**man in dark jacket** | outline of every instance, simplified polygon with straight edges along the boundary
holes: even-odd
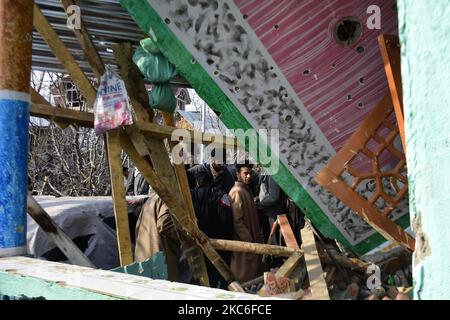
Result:
[[[211,163],[199,164],[193,167],[188,170],[188,176],[194,177],[194,179],[189,179],[190,183],[190,188],[194,190],[195,186],[194,182],[198,182],[198,178],[201,172],[206,174],[212,182],[212,185],[220,189],[224,192],[228,194],[231,189],[234,185],[235,180],[229,171],[226,164],[226,155],[225,150],[217,148],[211,152]]]
[[[200,171],[197,176],[198,184],[195,188],[191,190],[193,204],[199,229],[203,231],[209,238],[218,239],[232,239],[233,231],[233,217],[229,198],[228,194],[213,185],[213,181],[205,171]],[[205,259],[210,283],[211,287],[226,289],[228,284],[208,259]],[[224,261],[229,265],[231,258],[231,252],[218,252]]]

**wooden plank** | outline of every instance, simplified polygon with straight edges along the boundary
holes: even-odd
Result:
[[[397,35],[380,35],[378,38],[379,46],[384,63],[386,76],[387,76],[388,83],[394,107],[396,117],[404,150],[406,150],[406,141],[404,127],[404,121],[403,98],[402,90],[401,67],[401,56],[399,39]]]
[[[81,126],[85,127],[94,128],[94,114],[89,112],[84,112],[78,111],[62,108],[53,107],[48,104],[36,104],[34,103],[30,105],[30,115],[32,116],[50,119],[56,121],[67,124],[77,124]]]
[[[128,155],[140,172],[165,203],[170,209],[177,212],[185,210],[182,203],[178,197],[164,184],[158,175],[157,175],[149,161],[144,158],[140,156],[138,152],[128,136],[127,133],[122,131],[120,135],[120,139],[121,145],[126,154]]]
[[[34,8],[34,15],[33,22],[36,29],[47,43],[55,56],[61,63],[69,73],[72,79],[83,95],[86,97],[88,105],[92,106],[96,97],[96,92],[92,85],[83,72],[72,55],[68,50],[39,8],[35,3]]]
[[[75,244],[71,239],[52,219],[49,215],[30,194],[28,194],[27,201],[27,211],[28,213],[48,236],[54,241],[55,245],[59,248],[72,264],[87,267],[96,268],[96,267]]]
[[[278,219],[276,219],[273,224],[271,228],[271,230],[268,239],[267,244],[272,244],[273,239],[275,236],[276,232],[278,229],[279,228]]]
[[[171,164],[166,147],[163,140],[149,137],[146,137],[145,141],[153,167],[155,171],[162,181],[166,186],[171,186],[172,191],[179,199],[183,199],[180,192],[175,174],[174,169]]]
[[[185,210],[182,196],[177,188],[173,189],[177,184],[166,178],[168,173],[172,178],[174,173],[162,139],[158,141],[148,141],[135,126],[128,126],[122,134],[122,144],[125,150],[133,154],[129,157],[137,164],[139,164],[138,169],[143,168],[145,172],[141,171],[149,183],[155,190],[170,209],[178,232],[179,238],[194,276],[203,286],[209,286],[209,281],[204,257],[201,251],[193,240],[186,234],[187,230],[195,229],[195,224],[184,214]],[[138,69],[132,61],[132,49],[130,43],[123,43],[114,45],[113,49],[116,60],[119,66],[120,73],[125,84],[129,95],[131,99],[136,119],[142,122],[147,122],[153,119],[153,111],[148,108],[148,94],[142,78]],[[144,156],[149,156],[151,163],[141,157]],[[157,149],[157,153],[148,151]],[[155,162],[158,169],[155,173]],[[130,138],[126,137],[127,132]]]
[[[296,249],[299,249],[299,246],[293,232],[286,215],[282,214],[283,215],[278,215],[277,220],[282,234],[287,246],[288,247]]]
[[[175,171],[176,175],[176,180],[180,190],[183,199],[187,207],[188,214],[192,220],[197,226],[197,221],[193,205],[192,200],[191,194],[188,181],[185,167],[183,163],[173,163],[173,167]],[[173,115],[166,112],[162,112],[165,124],[170,126],[174,126],[175,121],[174,120]],[[176,144],[175,143],[170,141],[168,141],[171,151]]]
[[[108,157],[110,173],[113,200],[116,225],[116,229],[119,252],[120,262],[121,266],[130,265],[133,261],[133,256],[131,248],[131,241],[125,193],[124,178],[122,172],[120,137],[120,132],[116,129],[107,132],[107,141]]]
[[[200,143],[207,145],[215,142],[219,142],[225,147],[234,148],[238,148],[242,149],[242,146],[238,142],[236,138],[219,135],[210,134],[192,130],[186,129],[182,129],[184,134],[189,138],[191,142]],[[158,138],[166,138],[170,141],[181,141],[180,136],[174,133],[180,132],[180,128],[172,126],[164,125],[159,125],[154,123],[142,122],[136,122],[136,125],[146,136]]]
[[[207,271],[204,257],[199,249],[201,248],[206,255],[210,257],[210,253],[206,252],[202,249],[207,246],[207,239],[204,238],[196,223],[195,212],[191,211],[185,197],[181,191],[176,174],[170,160],[164,141],[162,139],[148,138],[147,136],[145,142],[149,151],[150,158],[157,175],[159,176],[163,184],[169,188],[174,197],[181,202],[181,209],[172,212],[175,216],[177,222],[179,222],[179,227],[190,236],[186,236],[183,232],[179,233],[180,239],[187,245],[190,241],[191,236],[195,242],[190,247],[188,260],[191,264],[191,268],[197,271],[197,278],[203,282],[202,285],[209,286],[209,279],[207,275]],[[235,279],[228,276],[231,272],[227,272],[227,268],[229,269],[217,253],[212,260],[212,262],[217,261],[216,257],[223,262],[222,266],[225,280],[231,282]]]
[[[295,270],[298,267],[302,260],[304,254],[303,251],[299,251],[301,252],[296,252],[291,255],[278,270],[276,273],[276,276],[281,277],[289,277]]]
[[[192,237],[195,241],[191,246],[187,253],[189,262],[193,271],[197,273],[197,277],[203,285],[209,286],[209,280],[207,275],[205,262],[202,254],[198,247],[200,247],[230,285],[230,289],[242,291],[238,283],[234,283],[235,278],[232,274],[229,268],[210,244],[207,237],[197,228],[195,213],[191,202],[190,191],[180,187],[179,179],[183,180],[184,166],[182,173],[179,167],[176,172],[171,164],[169,156],[163,140],[161,138],[149,137],[142,138],[142,134],[133,128],[127,128],[127,131],[131,133],[131,142],[132,148],[129,143],[128,148],[136,152],[133,157],[149,155],[151,163],[151,167],[158,177],[162,185],[169,189],[176,200],[170,198],[170,203],[166,203],[174,216],[174,221],[179,230],[180,240],[185,248],[190,242]],[[138,96],[141,92],[147,94],[145,87],[138,88],[135,92],[133,80],[137,77],[132,71],[134,64],[131,63],[131,45],[121,44],[114,47],[115,57],[122,69],[121,73],[124,81],[130,90],[131,95]],[[135,112],[139,121],[146,121],[145,114]],[[140,103],[136,101],[134,105],[139,107],[134,110],[145,111]],[[181,204],[171,208],[171,204]],[[163,195],[159,195],[165,201]],[[187,177],[185,180],[187,186]]]
[[[53,108],[53,106],[40,94],[33,88],[30,88],[31,100],[32,103],[36,104],[40,104],[44,106],[51,107]],[[62,122],[57,119],[52,119],[58,127],[62,128],[63,129],[67,128],[71,123]],[[56,108],[57,108],[61,109],[57,104]],[[30,109],[32,106],[32,104],[30,104]]]
[[[174,167],[177,179],[178,180],[181,193],[183,199],[188,211],[190,218],[194,223],[196,226],[197,224],[197,219],[195,213],[194,206],[193,208],[192,198],[188,181],[186,170],[183,164],[175,164]]]
[[[237,293],[228,293],[217,289],[201,287],[195,285],[180,283],[176,283],[164,280],[155,281],[144,277],[138,277],[112,271],[93,269],[54,262],[17,256],[16,257],[0,258],[0,279],[2,294],[13,296],[23,294],[29,297],[43,297],[49,300],[59,300],[63,299],[82,300],[114,299],[135,300],[208,300],[214,299],[235,300],[261,300],[253,295]],[[3,314],[5,309],[2,304]],[[196,319],[200,317],[192,317]]]
[[[201,284],[205,286],[209,286],[209,280],[207,276],[206,266],[202,252],[198,248],[196,243],[186,234],[187,230],[193,230],[196,226],[190,218],[185,213],[185,208],[181,198],[173,193],[170,185],[166,186],[157,175],[149,161],[141,156],[136,149],[126,132],[122,131],[120,138],[122,147],[147,181],[161,198],[169,208],[170,212],[173,213],[173,218],[183,248],[188,259],[188,262],[192,270],[194,277],[198,279]]]
[[[327,285],[325,279],[325,275],[322,268],[313,233],[309,226],[305,224],[305,227],[301,230],[302,240],[302,245],[304,252],[304,257],[309,278],[310,288],[312,294],[313,300],[330,300]]]
[[[186,204],[190,201],[192,201],[191,197],[186,198],[181,191],[180,184],[173,167],[171,165],[167,150],[162,140],[151,138],[146,138],[147,146],[150,152],[150,157],[156,172],[166,186],[171,186],[173,190],[174,195],[184,200],[184,207],[182,211],[174,212],[178,220],[186,231],[195,241],[215,267],[228,283],[232,283],[235,282],[235,278],[230,269],[210,243],[208,237],[197,228],[195,212],[193,210],[193,206]],[[239,284],[235,283],[231,288],[236,289],[240,289]]]
[[[56,120],[60,122],[70,124],[75,123],[81,126],[92,128],[94,127],[94,113],[78,111],[62,108],[57,108],[52,106],[41,96],[37,93],[33,94],[31,90],[33,104],[30,105],[30,114],[33,116]],[[145,125],[146,129],[142,131],[146,134],[146,136],[158,138],[171,138],[174,131],[179,128],[168,126],[148,123]],[[126,129],[129,134],[138,133],[142,139],[142,146],[146,147],[144,142],[145,138],[139,131],[142,123],[137,123],[137,125],[127,126]],[[220,139],[224,136],[216,135],[205,135],[202,139],[196,138],[195,142],[198,143],[209,144],[215,140],[213,139]],[[199,131],[188,130],[192,137],[196,136],[200,138],[201,134]],[[183,141],[181,137],[174,135],[175,142]],[[229,143],[233,143],[231,138],[227,137]],[[140,155],[148,155],[148,150]],[[39,97],[40,96],[45,101],[42,101]]]
[[[186,173],[186,170],[183,163],[173,165],[176,175],[176,181],[187,208],[187,214],[193,223],[192,228],[188,233],[192,234],[197,243],[211,262],[228,283],[230,283],[229,288],[230,290],[243,291],[243,289],[237,281],[235,281],[235,277],[232,273],[229,267],[228,267],[212,245],[210,241],[206,235],[198,229],[196,216],[193,205]],[[166,112],[162,112],[164,119],[165,125],[174,125],[174,119],[172,114]],[[169,146],[173,149],[174,143],[169,142]]]
[[[33,88],[30,88],[31,102],[33,103],[45,105],[51,106],[49,102],[39,93]]]
[[[258,254],[263,255],[269,255],[285,257],[289,257],[295,253],[302,253],[302,250],[299,248],[297,249],[281,246],[272,245],[256,243],[237,241],[233,240],[215,239],[209,239],[210,243],[216,250],[223,251],[228,251],[237,252]]]
[[[92,69],[98,79],[104,74],[105,68],[102,60],[96,49],[90,36],[84,24],[82,17],[80,17],[80,28],[74,28],[73,31],[84,53],[86,58]],[[69,6],[77,4],[74,0],[61,0],[66,12]]]

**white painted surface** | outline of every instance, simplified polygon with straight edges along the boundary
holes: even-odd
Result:
[[[22,255],[27,254],[27,248],[26,246],[22,246],[22,247],[1,248],[0,249],[0,257],[7,257],[11,256]]]
[[[21,92],[9,90],[0,90],[0,99],[11,100],[17,100],[26,102],[30,103],[30,94],[28,94]]]
[[[59,283],[64,283],[64,287],[74,287],[97,292],[98,293],[126,299],[149,300],[218,300],[224,299],[229,300],[242,300],[269,299],[250,294],[230,292],[223,290],[179,283],[162,280],[154,280],[149,278],[113,272],[46,261],[22,257],[0,258],[0,272],[14,272],[15,275],[21,275]]]

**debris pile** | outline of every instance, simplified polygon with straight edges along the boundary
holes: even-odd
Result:
[[[336,245],[329,243],[324,245],[318,244],[322,266],[323,266],[325,279],[331,300],[410,300],[412,292],[412,254],[404,248],[400,247],[395,248],[387,252],[381,252],[359,259],[340,252]]]

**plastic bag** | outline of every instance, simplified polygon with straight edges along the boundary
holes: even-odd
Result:
[[[131,110],[126,89],[124,83],[116,73],[109,68],[106,68],[105,74],[101,77],[94,106],[94,130],[97,135],[103,134],[107,131],[121,126],[128,125],[133,123]]]
[[[150,105],[152,108],[171,113],[175,110],[177,103],[176,99],[169,83],[170,79],[176,75],[176,69],[174,65],[170,63],[164,55],[160,53],[155,44],[149,39],[145,39],[141,41],[141,46],[136,51],[132,59],[139,68],[141,72],[153,85],[153,87],[149,97],[150,99]]]

